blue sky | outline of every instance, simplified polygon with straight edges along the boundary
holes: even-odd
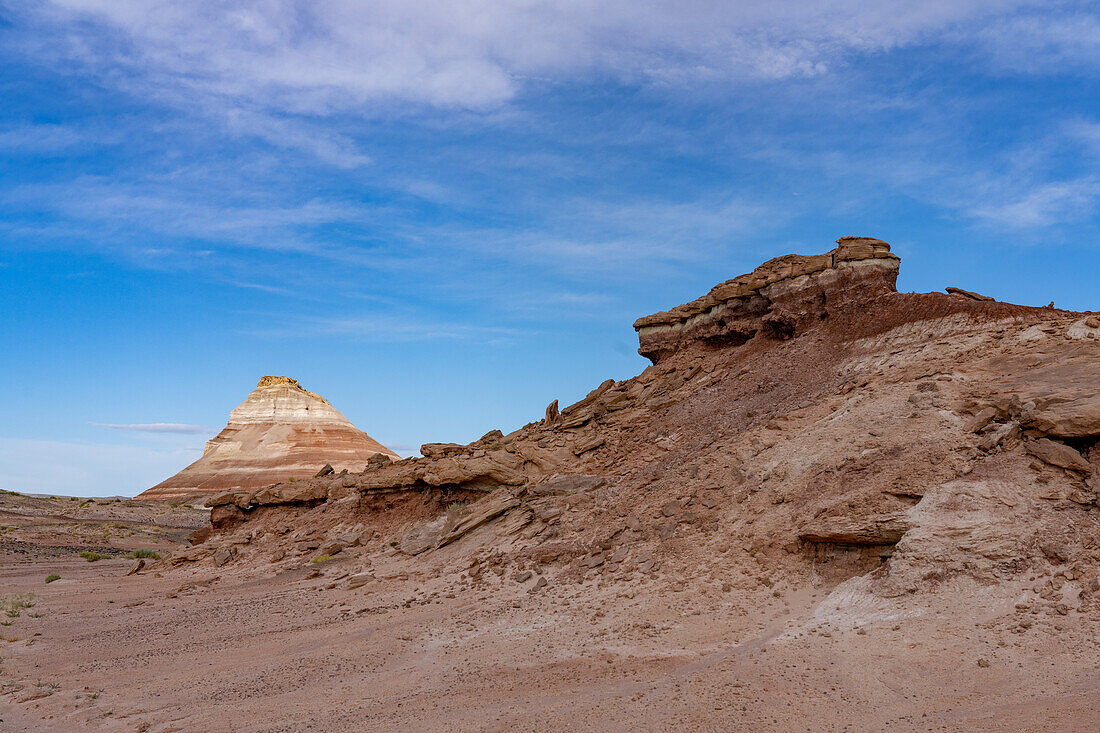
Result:
[[[0,364],[8,388],[0,415],[0,488],[93,495],[134,494],[189,463],[263,374],[286,374],[327,397],[361,428],[407,455],[427,441],[468,441],[497,426],[506,432],[540,416],[550,399],[571,402],[608,377],[625,378],[643,369],[631,324],[636,317],[683,302],[775,255],[825,251],[845,233],[883,237],[904,258],[900,289],[924,291],[957,285],[1015,302],[1099,310],[1100,16],[1093,3],[952,0],[902,4],[841,0],[805,2],[347,1],[161,2],[157,0],[0,0]]]

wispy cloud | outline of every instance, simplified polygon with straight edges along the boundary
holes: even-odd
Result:
[[[38,156],[62,153],[75,147],[88,143],[92,138],[88,131],[71,125],[51,124],[24,124],[0,128],[0,150],[13,154],[34,155]],[[97,136],[100,142],[104,141],[103,136]]]
[[[160,434],[211,434],[213,430],[205,426],[184,424],[168,423],[133,424],[110,424],[93,422],[88,424],[98,427],[114,430]]]
[[[433,319],[385,314],[371,314],[351,317],[321,318],[298,318],[284,319],[281,324],[259,329],[243,329],[239,331],[255,337],[274,339],[326,337],[352,341],[364,340],[376,342],[439,341],[472,341],[486,343],[498,343],[537,334],[534,330],[502,326],[482,325],[460,322],[446,322]],[[275,319],[268,318],[268,323]]]
[[[776,79],[823,74],[855,53],[870,53],[925,42],[931,34],[955,31],[967,36],[978,32],[999,15],[1030,3],[1025,0],[970,0],[902,5],[860,0],[796,0],[780,3],[696,1],[683,5],[651,0],[616,1],[592,5],[563,0],[535,3],[422,0],[377,0],[368,6],[353,1],[255,0],[228,5],[210,0],[176,3],[165,0],[56,0],[50,4],[18,2],[13,5],[25,22],[35,24],[41,39],[40,53],[53,52],[95,70],[112,70],[114,80],[149,95],[177,95],[177,102],[192,102],[197,93],[209,98],[243,100],[292,112],[326,113],[387,103],[487,110],[508,102],[529,87],[595,73],[632,83],[679,84],[696,80],[760,78]],[[1078,48],[1081,34],[1067,17],[1064,30],[1049,27],[1034,52],[1057,56]]]
[[[1100,198],[1100,177],[1088,177],[1080,179],[1039,184],[1006,202],[976,207],[972,214],[990,224],[1011,228],[1033,228],[1046,227],[1056,223],[1068,223],[1094,214]]]

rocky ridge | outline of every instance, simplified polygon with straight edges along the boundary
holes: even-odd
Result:
[[[171,563],[301,562],[317,554],[370,546],[404,558],[410,573],[423,562],[473,568],[462,576],[477,585],[486,566],[539,588],[596,576],[615,583],[660,574],[662,568],[730,568],[731,586],[753,594],[775,582],[832,586],[852,578],[849,602],[886,604],[961,578],[988,584],[1041,575],[1061,577],[1056,590],[1040,585],[1017,606],[1027,612],[1097,614],[1100,585],[1100,515],[1096,503],[1100,462],[1100,322],[1095,315],[1007,304],[959,293],[896,293],[898,259],[881,240],[845,237],[827,255],[779,257],[687,304],[637,321],[641,353],[655,362],[634,379],[605,382],[572,406],[549,405],[544,418],[507,435],[494,430],[469,445],[426,444],[422,458],[395,460],[375,455],[362,472],[340,471],[302,481],[224,493],[211,499],[211,526]],[[346,582],[374,582],[369,572]]]

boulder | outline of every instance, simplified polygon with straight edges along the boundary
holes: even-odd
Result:
[[[544,426],[551,426],[559,420],[560,416],[558,401],[556,399],[547,406],[543,422]]]
[[[234,559],[237,553],[236,549],[233,547],[220,547],[215,551],[213,556],[214,564],[219,567],[224,566]]]
[[[1091,474],[1094,467],[1076,450],[1064,444],[1048,439],[1038,439],[1040,440],[1027,441],[1024,446],[1027,453],[1050,465]]]
[[[420,451],[422,455],[427,458],[433,458],[450,455],[464,451],[468,447],[454,443],[426,443],[421,446]]]
[[[441,547],[455,541],[470,532],[493,520],[512,509],[520,506],[520,501],[508,490],[499,490],[482,499],[471,506],[468,514],[460,519],[451,528],[445,529],[436,546]]]
[[[977,301],[994,301],[994,298],[958,288],[949,286],[945,289],[948,294],[956,295]]]
[[[245,518],[244,512],[235,504],[220,504],[211,508],[210,520],[213,528],[219,530],[227,530],[243,522]]]
[[[335,555],[343,551],[345,547],[344,543],[334,542],[321,547],[320,551],[322,555],[328,555],[330,556]]]
[[[868,545],[895,545],[912,525],[906,518],[898,514],[820,521],[805,526],[799,534],[799,539],[813,543]]]
[[[431,549],[436,546],[442,535],[447,518],[443,516],[429,523],[416,528],[403,535],[399,543],[399,549],[404,553],[410,555],[416,555]]]
[[[1033,409],[1027,418],[1028,425],[1052,437],[1073,438],[1100,436],[1100,389],[1093,387],[1058,395]]]

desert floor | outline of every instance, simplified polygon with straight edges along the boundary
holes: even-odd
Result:
[[[136,730],[140,731],[457,730],[1015,730],[1100,730],[1100,642],[1095,623],[1085,616],[1017,613],[1013,602],[1027,588],[987,588],[961,584],[921,598],[883,604],[861,594],[859,577],[833,588],[764,587],[750,594],[732,588],[715,575],[667,567],[632,584],[599,578],[559,584],[548,567],[544,588],[490,573],[474,582],[439,565],[414,574],[393,550],[349,548],[327,563],[273,567],[157,564],[131,576],[132,559],[83,560],[77,554],[85,538],[70,546],[42,531],[36,543],[25,542],[28,513],[21,513],[0,554],[0,595],[9,603],[18,596],[34,605],[0,613],[0,731]],[[155,510],[133,510],[133,521],[156,535]],[[181,508],[165,523],[192,524],[197,514]],[[158,542],[170,546],[174,529],[162,527]],[[60,522],[42,509],[33,523]],[[356,576],[370,581],[351,589]]]

